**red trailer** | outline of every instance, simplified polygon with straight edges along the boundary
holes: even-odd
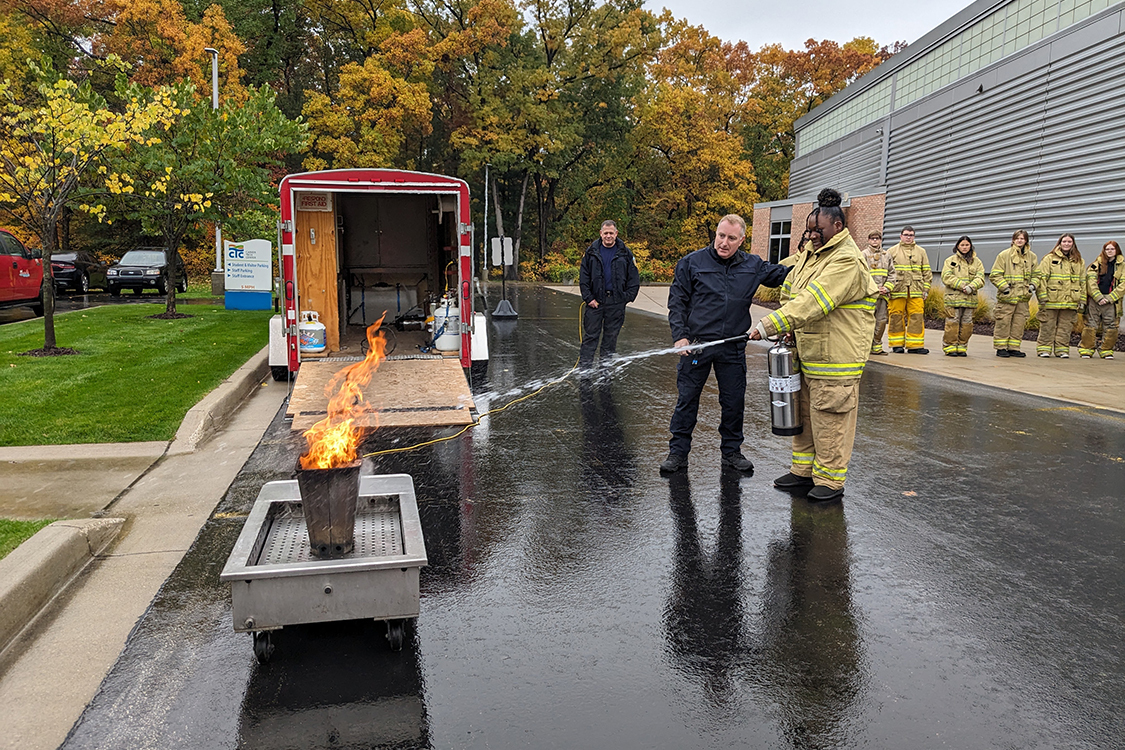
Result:
[[[418,329],[429,319],[434,357],[457,357],[464,368],[488,358],[484,315],[473,310],[473,243],[468,184],[463,180],[443,175],[388,169],[343,169],[287,175],[280,184],[282,298],[285,310],[271,322],[270,363],[276,378],[282,379],[297,371],[302,360],[314,355],[299,343],[303,314],[315,312],[324,328],[323,357],[341,353],[342,342],[362,331],[386,310],[385,326],[407,318]]]

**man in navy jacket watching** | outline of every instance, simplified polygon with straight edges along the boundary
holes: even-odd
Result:
[[[746,333],[752,325],[750,312],[753,296],[760,285],[776,287],[783,283],[789,267],[765,262],[759,257],[739,250],[746,233],[745,221],[738,215],[730,214],[720,219],[711,245],[688,254],[677,263],[669,293],[668,314],[674,346],[679,347],[716,341]],[[677,376],[678,400],[670,422],[669,456],[660,464],[661,473],[676,473],[687,466],[693,430],[696,424],[700,395],[713,366],[719,391],[722,467],[752,474],[754,464],[741,454],[746,380],[745,340],[681,352]]]
[[[619,237],[615,222],[608,220],[601,225],[600,236],[587,250],[581,262],[579,280],[581,294],[586,307],[582,316],[583,337],[580,349],[579,366],[583,369],[592,368],[600,339],[601,343],[600,363],[604,364],[615,355],[618,335],[624,322],[626,305],[636,299],[640,284],[639,275],[633,255]]]

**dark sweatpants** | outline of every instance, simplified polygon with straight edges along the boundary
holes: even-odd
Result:
[[[746,362],[744,345],[725,344],[680,357],[677,377],[678,399],[670,424],[671,438],[669,442],[669,452],[686,456],[690,452],[692,435],[696,424],[700,396],[713,366],[719,391],[721,451],[723,455],[739,452],[744,439],[743,430],[746,378]]]
[[[583,312],[583,337],[580,349],[579,367],[592,368],[600,339],[601,343],[600,361],[604,364],[615,355],[618,336],[623,325],[625,317],[626,303],[602,303],[596,308],[586,306]]]

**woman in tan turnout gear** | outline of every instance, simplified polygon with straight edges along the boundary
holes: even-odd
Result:
[[[1109,241],[1103,247],[1102,251],[1087,270],[1086,277],[1088,300],[1086,310],[1086,319],[1079,350],[1081,358],[1092,358],[1096,349],[1103,359],[1112,359],[1118,335],[1122,310],[1122,296],[1125,291],[1125,261],[1121,256],[1120,247],[1116,241]],[[1099,329],[1104,329],[1104,337],[1099,348],[1095,346]]]
[[[818,207],[806,218],[806,239],[793,269],[782,286],[782,307],[760,321],[750,336],[755,340],[788,332],[795,334],[802,376],[799,405],[803,431],[793,438],[791,471],[774,481],[774,485],[785,490],[808,490],[807,499],[818,503],[841,498],[855,437],[860,379],[872,344],[876,287],[864,258],[845,227],[840,194],[828,188],[818,195]]]
[[[890,293],[888,308],[889,327],[888,341],[895,353],[929,354],[924,347],[924,305],[932,283],[932,271],[926,250],[915,243],[915,231],[910,225],[902,229],[899,243],[889,249],[895,268],[896,282]]]
[[[962,235],[957,241],[954,252],[943,264],[942,281],[946,288],[944,303],[947,309],[947,318],[943,340],[943,351],[948,356],[967,357],[967,343],[973,332],[973,317],[978,301],[978,291],[984,286],[985,276],[983,264],[975,254],[971,238]]]
[[[1068,358],[1071,338],[1078,311],[1085,307],[1086,297],[1086,278],[1084,264],[1072,234],[1063,234],[1054,249],[1043,258],[1035,273],[1035,287],[1039,305],[1037,317],[1040,324],[1036,350],[1039,357],[1051,357]]]
[[[1020,347],[1029,313],[1029,300],[1034,291],[1033,280],[1037,259],[1031,248],[1028,233],[1024,230],[1018,230],[1013,234],[1011,246],[999,254],[993,266],[989,279],[998,289],[994,315],[994,347],[998,357],[1025,357]]]

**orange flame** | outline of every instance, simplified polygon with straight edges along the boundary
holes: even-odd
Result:
[[[364,398],[363,391],[385,357],[386,339],[380,330],[385,314],[367,329],[368,352],[364,360],[349,366],[336,374],[326,388],[326,394],[337,393],[330,397],[327,416],[303,433],[308,445],[308,452],[299,458],[302,469],[318,469],[337,468],[356,461],[359,443],[364,431],[364,425],[357,424],[359,419],[374,410]]]

